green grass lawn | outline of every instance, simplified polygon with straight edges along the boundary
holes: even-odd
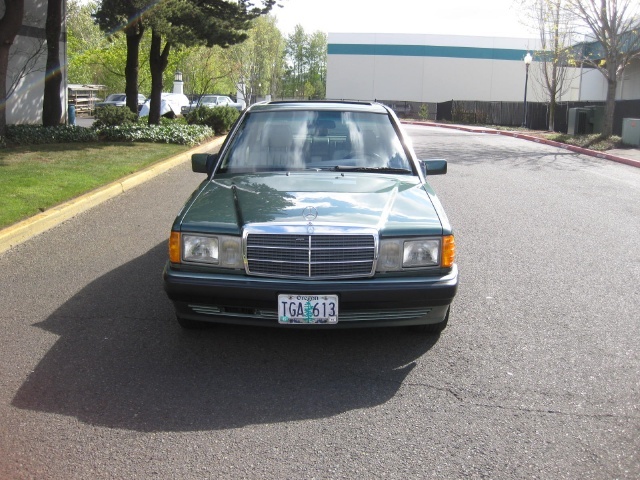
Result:
[[[152,164],[190,149],[183,145],[151,143],[94,143],[90,144],[54,144],[0,149],[0,228],[3,228],[54,206],[142,169]]]

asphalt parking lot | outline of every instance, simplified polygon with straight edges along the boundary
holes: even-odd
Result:
[[[0,254],[0,419],[0,478],[498,478],[634,479],[640,477],[640,354],[637,349],[640,271],[640,168],[507,136],[413,126],[408,128],[420,158],[447,158],[450,172],[431,181],[453,224],[457,239],[461,283],[448,329],[439,337],[420,336],[405,330],[298,332],[256,328],[217,327],[200,332],[182,332],[163,292],[161,274],[171,220],[201,178],[184,163]]]

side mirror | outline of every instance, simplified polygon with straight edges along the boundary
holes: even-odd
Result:
[[[432,175],[441,175],[447,173],[447,161],[442,159],[433,159],[431,160],[420,160],[421,167],[425,176]]]
[[[210,175],[217,161],[217,154],[200,153],[192,154],[192,171],[198,173],[204,173]]]

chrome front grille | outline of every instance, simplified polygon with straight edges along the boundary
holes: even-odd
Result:
[[[276,233],[248,233],[245,237],[245,255],[248,274],[267,276],[298,278],[337,278],[364,277],[373,275],[375,266],[377,239],[374,234],[302,234]]]

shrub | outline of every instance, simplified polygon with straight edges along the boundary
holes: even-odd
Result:
[[[196,145],[214,136],[214,132],[210,127],[202,125],[187,125],[183,122],[162,122],[161,126],[150,126],[130,123],[123,126],[106,126],[89,128],[65,125],[56,127],[44,127],[40,125],[6,125],[6,137],[0,137],[0,148],[8,146],[60,143],[86,143],[100,141],[146,142],[169,143],[187,145]],[[126,108],[111,107],[121,110],[126,110]]]
[[[603,138],[601,134],[571,135],[560,133],[556,133],[545,136],[547,139],[576,146],[598,151],[604,151],[609,149],[620,148],[622,145],[622,141],[621,137],[613,135],[608,138]]]
[[[160,125],[168,126],[175,125],[187,125],[187,121],[186,121],[185,117],[175,117],[171,118],[163,116],[160,119]]]
[[[420,119],[425,120],[427,120],[429,117],[429,112],[428,105],[423,103],[420,107],[419,112],[418,114]]]
[[[169,143],[188,145],[194,145],[202,142],[214,136],[214,131],[210,127],[199,125],[181,125],[181,124],[150,126],[146,125],[136,124],[137,125],[115,126],[110,126],[97,129],[97,132],[104,141],[146,142]]]
[[[240,115],[236,108],[228,106],[224,106],[212,108],[201,106],[189,113],[186,118],[189,125],[204,125],[208,126],[214,130],[216,134],[220,135],[228,132],[230,128]]]
[[[109,126],[123,126],[135,124],[138,120],[137,114],[132,112],[126,107],[118,107],[111,105],[97,108],[95,114],[95,121],[93,125],[96,129]]]
[[[458,107],[454,105],[452,113],[452,119],[454,123],[469,124],[469,125],[486,124],[488,123],[488,114],[480,109],[467,110],[463,107]]]
[[[28,145],[58,143],[75,143],[94,142],[98,140],[96,132],[90,129],[77,126],[65,125],[54,127],[46,127],[39,125],[7,125],[6,130],[6,143],[16,145]]]

